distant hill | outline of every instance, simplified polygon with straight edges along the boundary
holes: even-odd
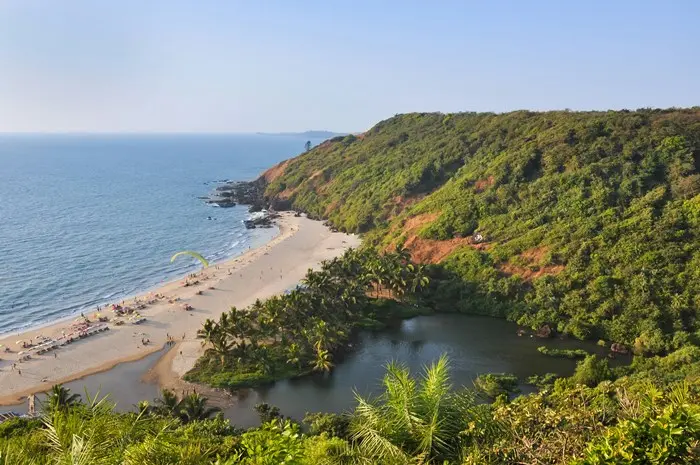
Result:
[[[431,113],[396,115],[362,134],[333,138],[266,173],[268,199],[326,219],[341,230],[366,233],[365,242],[384,249],[401,243],[417,262],[441,264],[443,271],[460,277],[464,285],[440,288],[453,309],[507,317],[537,329],[545,325],[580,338],[604,339],[634,345],[638,353],[656,353],[675,349],[700,328],[700,108],[687,109],[589,112],[536,112],[439,114]]]
[[[310,139],[328,139],[339,136],[344,136],[349,133],[340,133],[322,130],[310,130],[303,132],[292,132],[272,133],[258,132],[257,134],[261,135],[276,136],[293,136],[306,137]]]

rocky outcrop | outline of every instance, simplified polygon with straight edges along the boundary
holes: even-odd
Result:
[[[267,212],[266,214],[258,215],[250,219],[242,221],[247,229],[264,228],[268,228],[272,227],[275,219],[279,217],[279,215],[273,212]]]
[[[264,198],[264,193],[267,183],[263,176],[253,181],[232,182],[228,181],[216,187],[215,192],[210,196],[205,198],[205,202],[209,204],[214,204],[220,207],[232,207],[238,204],[246,205],[250,206],[249,211],[252,212],[260,211],[266,208],[267,204]]]
[[[267,172],[254,181],[226,182],[216,187],[215,191],[212,196],[203,198],[207,204],[215,204],[221,207],[231,207],[237,205],[248,205],[248,209],[249,213],[253,213],[260,212],[264,210],[279,211],[287,211],[292,209],[292,201],[279,196],[276,196],[270,199],[265,197],[265,191],[269,181],[271,174]],[[263,223],[248,223],[252,227],[266,227]],[[275,168],[281,169],[285,166],[283,162]]]
[[[623,354],[628,354],[629,350],[625,345],[617,343],[612,343],[610,347],[610,351],[614,353]]]
[[[549,325],[542,325],[535,333],[536,336],[542,338],[548,338],[553,337],[554,333],[552,329]]]
[[[236,202],[232,200],[232,199],[228,197],[223,197],[225,198],[209,198],[204,202],[208,204],[213,204],[223,208],[227,208],[232,207],[236,205]]]

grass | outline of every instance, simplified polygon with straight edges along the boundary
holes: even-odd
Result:
[[[545,346],[540,346],[537,350],[541,353],[548,356],[562,358],[575,359],[580,358],[584,358],[590,354],[586,350],[580,349],[559,349],[549,348]]]

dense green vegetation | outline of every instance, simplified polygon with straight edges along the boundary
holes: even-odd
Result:
[[[261,465],[371,464],[386,465],[433,464],[437,465],[528,464],[694,464],[700,461],[700,349],[645,359],[634,375],[582,385],[575,379],[596,376],[596,364],[581,362],[574,378],[556,380],[535,394],[509,399],[505,394],[496,394],[494,402],[483,402],[483,391],[452,387],[447,358],[440,358],[419,377],[398,365],[388,366],[382,394],[374,398],[357,397],[357,406],[346,414],[311,414],[300,424],[283,416],[275,407],[258,405],[262,426],[246,430],[238,429],[206,407],[206,399],[191,393],[192,400],[179,399],[167,392],[151,404],[142,401],[131,413],[115,413],[107,399],[87,399],[83,403],[62,386],[53,387],[52,399],[45,404],[41,419],[13,419],[0,424],[0,465],[90,464],[161,465]],[[656,377],[657,369],[677,380]]]
[[[571,359],[580,358],[584,358],[590,354],[582,349],[563,349],[549,348],[545,346],[539,346],[538,351],[543,354],[554,357],[571,358]]]
[[[217,387],[236,388],[259,385],[281,379],[317,372],[331,372],[335,358],[343,356],[355,330],[362,328],[378,329],[392,319],[415,315],[421,310],[415,300],[428,283],[423,267],[410,263],[404,250],[398,249],[391,253],[379,254],[371,250],[360,251],[349,250],[341,257],[323,263],[319,271],[309,270],[300,287],[286,294],[255,303],[245,310],[232,309],[220,317],[218,321],[207,320],[198,332],[198,336],[207,348],[205,355],[185,377],[191,381],[204,382]],[[380,294],[387,294],[394,299],[380,298]]]
[[[274,202],[288,204],[314,216],[327,218],[341,230],[366,232],[367,242],[380,247],[405,242],[419,257],[429,259],[435,242],[481,234],[483,245],[465,238],[431,273],[436,305],[476,313],[504,316],[535,329],[545,325],[580,338],[602,339],[627,345],[638,353],[653,354],[677,349],[698,336],[700,309],[700,108],[681,110],[655,110],[592,112],[516,112],[504,114],[405,114],[381,122],[361,136],[338,137],[288,162],[282,174],[271,181],[265,194]]]

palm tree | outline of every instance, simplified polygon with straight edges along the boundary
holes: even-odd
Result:
[[[270,374],[273,370],[272,359],[268,350],[267,346],[263,345],[257,347],[252,351],[251,355],[256,367],[265,375]]]
[[[381,261],[377,260],[370,263],[368,267],[369,272],[368,277],[375,283],[376,289],[376,297],[378,298],[385,280],[386,276],[386,270],[383,265]]]
[[[37,431],[43,438],[42,444],[47,448],[41,461],[35,463],[43,463],[81,465],[111,463],[131,444],[141,440],[148,432],[154,430],[154,418],[147,415],[115,415],[113,411],[115,406],[105,398],[91,397],[86,394],[83,408],[70,408],[60,409],[41,417],[45,426]],[[29,464],[34,462],[11,462]],[[128,464],[133,462],[123,462]]]
[[[207,407],[207,398],[195,392],[186,396],[179,402],[178,411],[180,419],[185,423],[196,421],[205,420],[210,418],[221,410],[217,407]]]
[[[45,408],[48,412],[65,409],[72,406],[80,403],[81,397],[79,394],[71,394],[70,389],[66,388],[61,384],[53,385],[48,393],[46,401]]]
[[[204,323],[201,329],[197,331],[197,338],[202,339],[202,347],[208,344],[211,346],[208,350],[220,358],[221,367],[225,365],[225,358],[230,355],[235,344],[223,330],[224,326],[209,319],[207,319]],[[220,320],[224,325],[228,325],[228,320],[225,313],[223,313]]]
[[[210,319],[206,319],[202,326],[202,328],[197,331],[196,336],[198,339],[202,339],[202,346],[209,344],[211,344],[213,340],[220,331],[221,329],[218,324],[214,321]]]
[[[161,398],[154,399],[153,411],[163,416],[176,417],[178,416],[179,400],[174,392],[164,388],[161,392]]]
[[[473,394],[466,391],[455,392],[450,389],[448,360],[444,355],[426,370],[420,382],[416,382],[405,367],[394,364],[389,365],[384,380],[385,392],[374,402],[357,395],[358,403],[351,422],[351,432],[353,440],[364,454],[373,458],[372,463],[399,462],[414,463],[410,457],[419,457],[422,463],[435,464],[449,461],[459,463],[459,455],[463,446],[464,436],[460,434],[474,417],[475,409],[481,409],[475,403]]]

